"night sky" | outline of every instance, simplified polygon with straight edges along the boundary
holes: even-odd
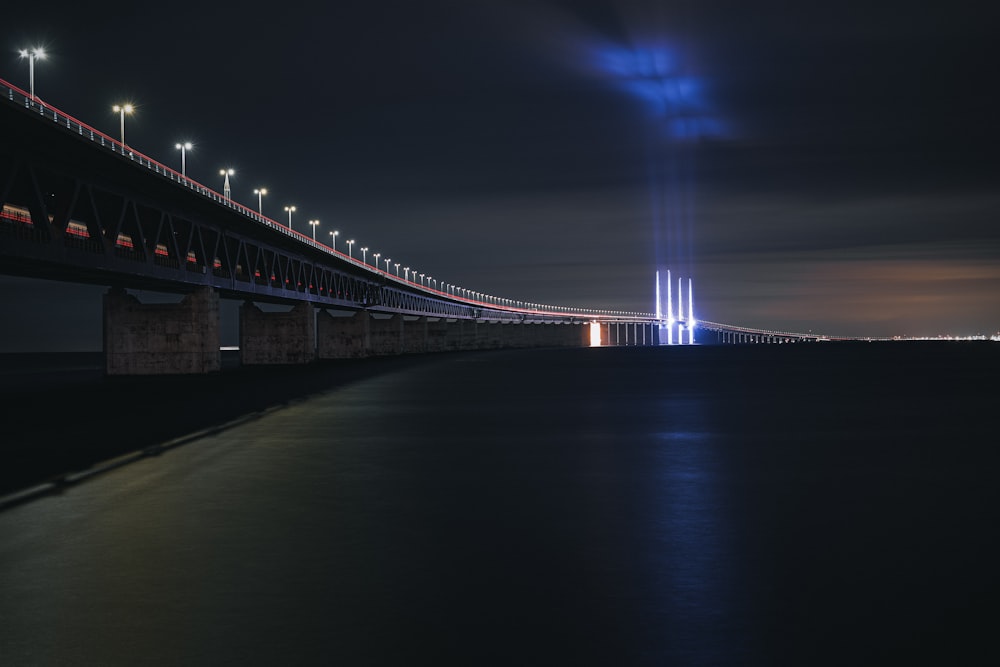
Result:
[[[256,208],[255,188],[267,187],[263,213],[286,223],[285,205],[296,205],[292,226],[308,234],[307,219],[320,219],[319,238],[338,229],[338,246],[347,239],[437,279],[485,293],[546,304],[652,312],[655,270],[694,279],[696,318],[775,330],[858,336],[984,334],[1000,331],[1000,144],[996,66],[1000,60],[994,22],[967,2],[928,3],[845,0],[840,2],[403,0],[334,3],[100,2],[89,3],[13,3],[2,11],[0,77],[27,89],[29,68],[17,50],[42,44],[50,57],[36,64],[35,87],[39,98],[117,137],[116,103],[131,101],[138,111],[126,120],[126,140],[138,150],[179,170],[178,140],[194,142],[187,156],[187,175],[221,192],[220,168],[233,167],[232,198]],[[0,277],[0,308],[6,313],[0,350],[100,349],[100,288]]]

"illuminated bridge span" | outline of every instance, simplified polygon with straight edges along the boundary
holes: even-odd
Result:
[[[795,333],[736,326],[717,323],[700,320],[697,325],[699,330],[714,334],[714,342],[730,344],[781,343],[842,341],[855,340],[877,340],[873,338],[862,338],[842,337],[808,333]]]
[[[104,299],[104,346],[109,374],[210,372],[220,368],[218,299],[240,299],[240,352],[243,363],[302,363],[316,359],[423,351],[517,346],[674,343],[694,343],[695,324],[688,281],[688,314],[684,314],[679,283],[677,316],[654,313],[588,309],[540,304],[485,294],[395,267],[357,258],[300,233],[220,194],[47,104],[4,80],[0,84],[0,273],[109,286]],[[179,304],[140,304],[126,289],[184,294]],[[263,312],[256,303],[291,304],[290,312]],[[751,342],[732,337],[725,342]]]

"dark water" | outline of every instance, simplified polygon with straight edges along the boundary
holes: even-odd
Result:
[[[1000,345],[944,343],[830,344],[792,346],[570,349],[442,355],[386,366],[239,425],[0,512],[0,654],[3,664],[235,664],[769,665],[996,664],[1000,549],[1000,456],[995,435]],[[286,377],[271,376],[270,387],[284,387]]]

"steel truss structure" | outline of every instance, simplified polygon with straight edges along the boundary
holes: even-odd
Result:
[[[344,256],[207,189],[77,121],[29,98],[18,104],[13,89],[7,87],[7,100],[0,100],[0,273],[183,294],[199,286],[213,287],[224,297],[276,303],[312,302],[321,307],[450,318],[501,321],[582,321],[579,316],[529,313],[424,292],[409,283]]]

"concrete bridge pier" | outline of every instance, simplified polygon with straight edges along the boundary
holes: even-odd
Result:
[[[370,353],[370,330],[371,316],[366,312],[357,312],[350,316],[334,316],[323,309],[317,316],[317,354],[320,359],[334,359],[367,357]]]
[[[369,350],[372,355],[385,356],[401,354],[404,350],[405,321],[402,315],[395,314],[387,318],[370,318],[369,326],[370,330],[370,345]]]
[[[450,329],[449,324],[446,318],[437,318],[433,319],[427,319],[426,328],[426,352],[441,352],[453,349],[449,347],[449,333]]]
[[[499,336],[500,346],[511,348],[520,348],[531,346],[530,340],[532,325],[507,322],[503,322],[493,326],[499,329]]]
[[[208,287],[198,287],[178,303],[158,304],[144,304],[121,288],[112,288],[103,296],[103,341],[106,375],[119,375],[205,374],[219,371],[221,367],[219,297],[216,291]]]
[[[505,336],[504,324],[500,322],[490,321],[484,321],[479,323],[480,333],[485,335],[482,349],[497,349],[505,347],[514,347],[514,345],[509,345]]]
[[[312,363],[316,357],[316,339],[315,308],[310,302],[299,302],[288,312],[264,312],[251,300],[241,305],[239,313],[239,344],[241,365],[301,364]]]
[[[464,343],[463,320],[459,319],[446,321],[446,336],[445,341],[446,349],[450,351],[456,351],[464,349]]]
[[[462,319],[457,321],[461,324],[460,331],[461,340],[460,347],[461,350],[473,350],[484,349],[484,344],[480,330],[481,326],[480,322],[476,320],[466,320]]]
[[[427,351],[428,323],[428,318],[424,316],[409,319],[403,318],[403,342],[402,351],[405,353],[422,353]]]
[[[564,324],[548,324],[550,333],[553,339],[553,344],[560,346],[571,347],[590,347],[591,343],[590,323],[568,323]]]

